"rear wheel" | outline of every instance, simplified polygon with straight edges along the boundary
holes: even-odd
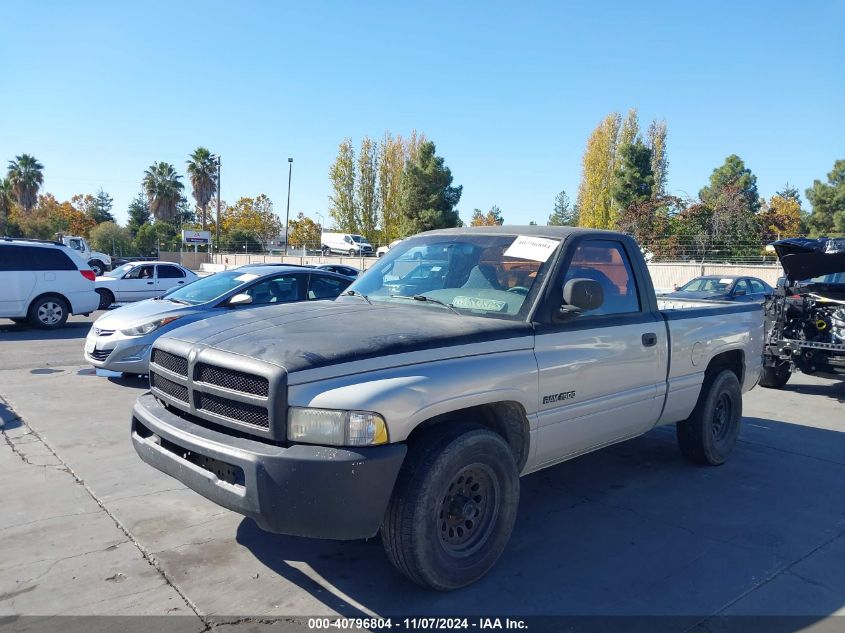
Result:
[[[65,324],[69,315],[69,308],[65,300],[56,296],[48,296],[37,299],[30,307],[28,317],[30,324],[37,328],[46,329],[55,329]]]
[[[356,251],[354,250],[356,249],[351,249],[348,251],[348,255],[350,258],[355,256]]]
[[[790,362],[784,362],[775,366],[764,366],[759,382],[760,386],[768,388],[779,389],[786,385],[791,375]]]
[[[100,289],[96,289],[96,291],[99,296],[99,301],[98,310],[104,310],[111,306],[114,302],[114,295],[110,290],[101,288]]]
[[[519,479],[516,465],[509,447],[500,436],[485,428],[473,425],[457,425],[435,429],[412,445],[389,504],[382,529],[382,540],[389,559],[397,569],[415,583],[441,591],[454,590],[473,583],[487,573],[502,553],[510,537],[516,516],[519,498]]]
[[[722,465],[734,449],[739,432],[742,413],[742,401],[740,384],[736,375],[728,369],[711,373],[706,377],[696,406],[691,416],[686,420],[678,423],[676,427],[678,444],[684,457],[693,463],[705,465]]]

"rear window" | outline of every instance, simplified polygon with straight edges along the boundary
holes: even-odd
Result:
[[[77,267],[68,255],[59,248],[52,248],[17,244],[19,245],[6,245],[0,246],[0,271],[66,271],[77,270]]]

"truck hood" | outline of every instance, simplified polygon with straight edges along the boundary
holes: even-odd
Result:
[[[282,366],[289,373],[371,358],[380,358],[429,349],[451,347],[494,340],[512,339],[514,349],[531,346],[533,330],[528,323],[461,315],[434,307],[377,303],[373,305],[345,300],[296,303],[229,312],[176,329],[165,337],[204,347],[210,347]],[[444,349],[444,358],[466,354],[467,351],[450,353]]]
[[[829,274],[845,271],[845,238],[830,239],[826,238],[813,239],[803,238],[790,238],[777,241],[772,244],[784,269],[787,278],[792,281],[798,281]]]

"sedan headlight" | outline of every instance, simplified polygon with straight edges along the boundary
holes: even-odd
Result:
[[[388,442],[387,426],[382,416],[372,412],[290,407],[288,417],[288,437],[289,441],[338,446],[363,446],[384,444]]]
[[[170,316],[145,323],[129,328],[120,330],[121,333],[126,336],[142,336],[152,332],[182,317],[180,316]]]

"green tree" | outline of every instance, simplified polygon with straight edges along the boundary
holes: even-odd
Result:
[[[777,191],[776,195],[782,198],[789,200],[794,200],[800,207],[802,202],[800,196],[799,190],[795,187],[792,186],[787,182],[781,191]]]
[[[223,243],[223,247],[230,252],[253,253],[261,253],[264,249],[264,245],[257,239],[255,235],[248,231],[238,228],[229,233]]]
[[[184,186],[179,175],[171,164],[164,162],[153,163],[145,172],[142,184],[150,205],[151,212],[156,220],[171,221],[177,216],[178,206],[182,198],[182,193]]]
[[[647,132],[647,145],[651,152],[651,168],[654,179],[654,185],[652,191],[652,195],[656,198],[664,196],[667,182],[668,164],[666,149],[667,125],[665,120],[658,121],[654,119],[649,126]]]
[[[149,203],[144,193],[140,192],[130,203],[128,209],[128,220],[127,227],[134,238],[141,226],[150,222],[151,217]]]
[[[132,248],[132,236],[128,228],[118,226],[114,221],[104,221],[90,230],[90,241],[93,249],[115,255],[125,255],[129,253]]]
[[[821,236],[833,233],[845,233],[845,160],[839,160],[835,161],[832,171],[827,174],[827,183],[814,179],[813,186],[804,192],[812,207],[812,211],[808,219],[808,224],[813,235]]]
[[[149,223],[145,223],[139,227],[133,239],[132,246],[135,253],[141,256],[153,256],[157,254],[158,250],[158,236],[155,227]]]
[[[760,207],[759,195],[756,184],[756,176],[745,165],[741,158],[736,155],[729,155],[722,166],[715,168],[710,177],[709,185],[701,189],[699,196],[702,202],[706,204],[712,204],[715,199],[721,195],[724,190],[731,189],[739,192],[746,201],[749,209],[755,213]]]
[[[552,226],[578,226],[578,213],[576,208],[572,207],[568,196],[564,190],[563,190],[556,195],[553,211],[548,218],[547,225]]]
[[[379,223],[381,231],[381,242],[388,244],[399,238],[401,219],[400,211],[401,191],[401,179],[405,161],[405,149],[402,137],[393,137],[389,132],[385,132],[379,147],[378,164],[378,204],[380,215]]]
[[[452,187],[453,177],[443,158],[436,155],[436,148],[434,142],[426,141],[420,145],[415,158],[409,159],[402,174],[401,201],[402,229],[403,237],[428,230],[458,226],[460,221],[456,208],[462,193],[462,186]]]
[[[618,113],[611,113],[595,128],[588,139],[582,161],[582,176],[578,191],[577,204],[579,211],[579,225],[591,228],[612,228],[616,222],[616,213],[613,207],[610,191],[614,173],[617,139],[622,119]]]
[[[113,207],[113,199],[101,187],[93,198],[93,202],[87,210],[87,212],[94,222],[98,224],[105,222],[114,222],[115,218],[111,212]]]
[[[357,188],[356,186],[357,202],[356,207],[358,214],[357,224],[360,231],[372,244],[377,243],[376,227],[379,217],[377,189],[378,168],[377,161],[377,144],[366,136],[362,139],[358,159]]]
[[[40,188],[43,183],[43,166],[37,159],[27,154],[21,154],[9,163],[7,175],[18,203],[25,212],[30,212],[37,202],[37,196]]]
[[[359,233],[357,218],[355,187],[355,153],[350,139],[346,139],[340,144],[335,162],[331,166],[329,174],[332,190],[330,201],[329,215],[333,218],[335,226],[342,232]]]
[[[619,146],[618,155],[610,192],[613,199],[620,209],[625,209],[632,205],[641,203],[652,197],[654,182],[651,165],[651,152],[639,138],[632,143]]]
[[[300,211],[296,219],[289,220],[288,237],[290,246],[296,247],[309,246],[313,248],[319,248],[321,239],[322,227]]]
[[[204,147],[199,147],[191,154],[187,164],[187,171],[192,187],[192,194],[200,211],[201,217],[202,229],[207,230],[208,221],[207,216],[208,204],[217,192],[217,157]]]
[[[9,221],[15,201],[15,193],[9,178],[4,178],[0,180],[0,236],[6,236],[9,225]]]
[[[282,233],[283,223],[275,213],[273,209],[273,203],[264,193],[254,198],[241,197],[234,205],[227,207],[221,217],[221,232],[230,242],[234,241],[233,235],[248,235],[265,249],[269,242]]]
[[[470,226],[499,226],[503,224],[504,220],[502,216],[501,211],[498,206],[493,205],[487,213],[483,213],[479,208],[474,209],[470,222]]]

